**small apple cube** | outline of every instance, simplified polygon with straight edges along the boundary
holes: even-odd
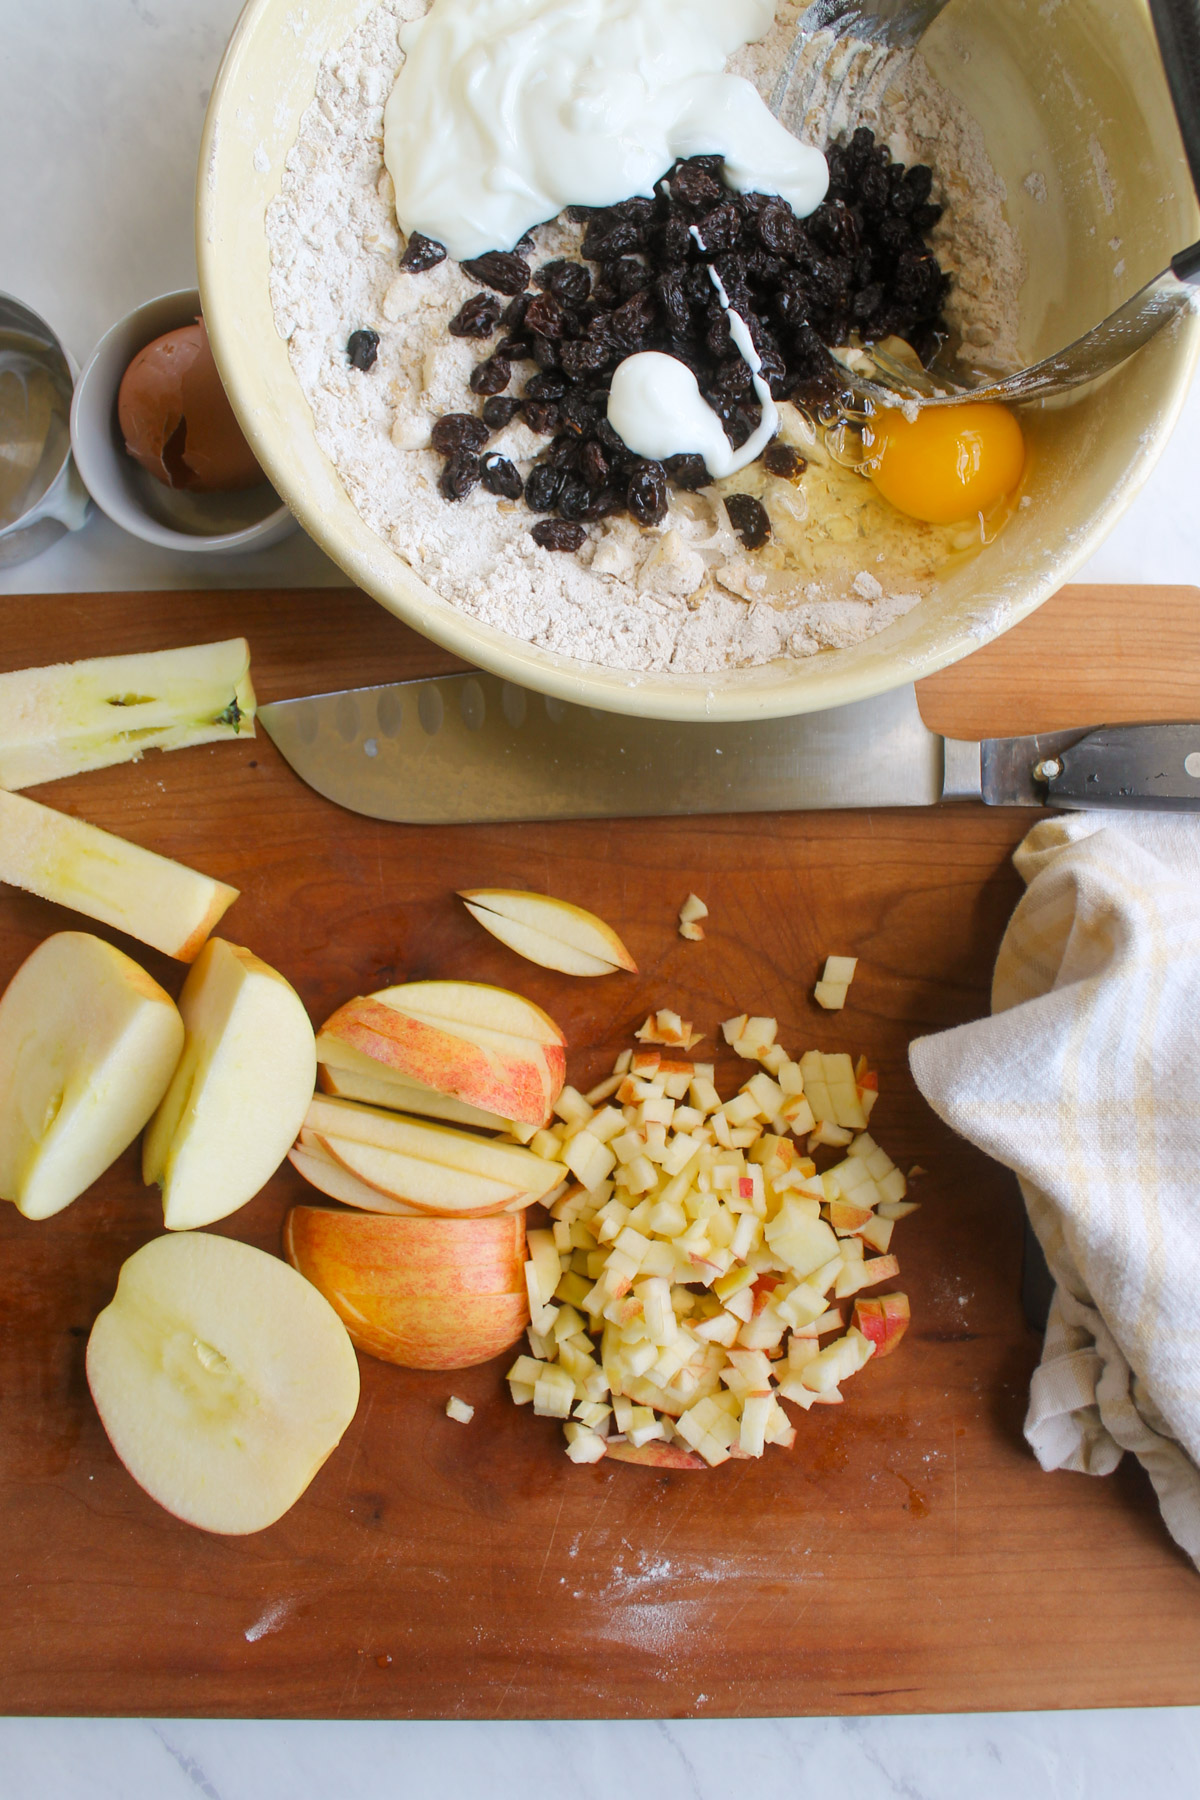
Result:
[[[879,1357],[891,1354],[904,1336],[910,1322],[910,1308],[907,1295],[898,1292],[873,1298],[856,1300],[854,1311],[854,1326],[875,1345],[875,1355]]]
[[[445,1410],[447,1417],[457,1422],[467,1424],[473,1419],[475,1410],[473,1406],[453,1394],[446,1402]]]

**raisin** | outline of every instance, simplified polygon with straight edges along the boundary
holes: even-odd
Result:
[[[538,522],[531,528],[531,535],[540,548],[550,551],[577,552],[586,540],[586,532],[581,524],[555,519],[545,519]]]
[[[692,328],[690,308],[683,282],[677,274],[668,274],[659,278],[657,285],[658,302],[668,331],[675,336],[689,335]]]
[[[525,292],[514,297],[502,311],[500,322],[509,332],[516,333],[522,330],[527,309],[534,296],[531,292]]]
[[[694,208],[710,208],[721,199],[722,185],[693,160],[680,164],[670,179],[670,193],[678,204]]]
[[[759,212],[755,221],[755,229],[760,242],[766,250],[777,257],[794,258],[802,247],[803,234],[797,220],[789,207],[782,203],[769,203]]]
[[[460,500],[470,493],[479,482],[481,474],[480,459],[475,453],[467,450],[459,450],[449,457],[444,466],[439,479],[439,489],[446,499],[454,501]]]
[[[561,354],[561,367],[573,380],[599,372],[615,359],[613,351],[606,344],[583,340],[575,340],[563,344]]]
[[[358,329],[351,334],[347,342],[346,351],[348,361],[351,366],[360,371],[367,372],[375,365],[380,340],[378,332],[368,329]]]
[[[507,360],[495,355],[477,364],[468,380],[472,391],[479,395],[490,396],[498,395],[508,385],[511,378],[511,365]]]
[[[532,345],[527,339],[510,334],[502,338],[496,346],[495,354],[509,361],[528,360],[532,359]]]
[[[433,449],[443,456],[451,456],[460,451],[478,452],[486,442],[489,435],[488,427],[483,420],[473,415],[462,413],[450,413],[439,418],[432,427],[431,440]]]
[[[568,384],[564,376],[557,372],[547,370],[532,377],[526,382],[523,392],[525,396],[538,400],[557,400],[567,393]]]
[[[562,430],[578,440],[587,437],[594,431],[598,417],[597,408],[585,397],[577,393],[566,395],[560,405],[560,417]]]
[[[734,249],[738,243],[741,231],[741,220],[737,207],[731,202],[726,202],[707,214],[700,220],[698,228],[703,247],[707,253],[711,254]]]
[[[485,338],[493,335],[499,323],[501,310],[498,301],[491,295],[480,292],[468,299],[448,325],[449,333],[454,336],[469,338]]]
[[[610,465],[601,445],[596,439],[591,439],[583,446],[580,469],[583,479],[589,488],[593,490],[602,489],[608,480]]]
[[[552,512],[556,507],[563,482],[563,471],[547,463],[539,463],[534,466],[525,482],[525,500],[530,510],[541,512]]]
[[[634,257],[630,256],[621,258],[612,265],[611,277],[621,298],[626,299],[639,292],[650,284],[653,278],[652,272],[648,265]]]
[[[564,336],[564,316],[561,304],[552,292],[547,291],[536,295],[531,299],[525,313],[524,328],[528,333],[536,332],[551,340]]]
[[[762,458],[764,468],[772,475],[794,482],[802,476],[807,467],[807,460],[790,446],[777,440],[768,447]]]
[[[655,324],[656,311],[652,295],[644,290],[636,293],[615,310],[612,316],[612,332],[618,346],[629,351],[635,351],[643,348],[647,345]]]
[[[709,472],[702,456],[695,453],[680,453],[665,460],[664,467],[666,472],[675,485],[686,490],[695,490],[707,484],[710,479]]]
[[[758,499],[748,494],[725,495],[724,504],[732,527],[746,549],[751,550],[758,549],[768,541],[771,535],[771,526],[766,510]]]
[[[446,248],[441,243],[431,239],[418,232],[413,232],[410,236],[405,250],[399,262],[400,269],[409,273],[421,273],[443,262],[447,255]]]
[[[484,487],[493,494],[511,500],[519,500],[523,492],[523,483],[518,470],[509,459],[493,452],[481,458],[481,474]]]
[[[625,512],[626,508],[625,496],[619,489],[609,486],[596,493],[589,504],[585,517],[590,520],[598,520]]]
[[[662,464],[651,459],[638,462],[630,478],[627,489],[627,502],[629,510],[638,523],[644,526],[655,526],[665,517],[668,505],[667,477]]]
[[[523,401],[523,416],[530,429],[539,434],[549,436],[557,430],[559,421],[559,409],[552,401]]]
[[[520,402],[515,397],[498,395],[487,398],[482,409],[482,419],[491,431],[500,431],[509,425],[520,409]]]
[[[529,283],[530,267],[524,258],[512,252],[489,251],[480,257],[463,261],[461,266],[467,275],[499,293],[514,296],[522,293]]]
[[[585,517],[594,495],[582,477],[574,473],[568,473],[564,476],[557,503],[558,514],[564,519],[579,520]]]
[[[530,350],[532,358],[540,369],[547,370],[555,368],[559,362],[554,340],[534,331],[530,336]]]
[[[563,259],[555,259],[538,270],[534,278],[538,286],[548,290],[562,305],[576,308],[583,305],[589,297],[592,285],[590,272],[584,264]]]

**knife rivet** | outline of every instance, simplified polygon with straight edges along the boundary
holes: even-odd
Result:
[[[365,755],[370,758],[374,758],[378,753],[378,744],[376,738],[369,738],[364,741],[363,748]]]
[[[1191,777],[1200,779],[1200,751],[1193,751],[1187,755],[1184,761],[1185,772]]]
[[[1034,779],[1044,782],[1049,782],[1058,778],[1062,774],[1063,764],[1059,758],[1048,758],[1040,761],[1034,766],[1033,773]]]

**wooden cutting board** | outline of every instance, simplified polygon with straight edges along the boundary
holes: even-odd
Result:
[[[365,1358],[359,1415],[308,1493],[277,1526],[244,1540],[205,1536],[160,1511],[117,1465],[85,1388],[84,1342],[125,1258],[161,1228],[130,1155],[70,1209],[42,1224],[0,1207],[5,1316],[0,1353],[0,1707],[6,1713],[517,1717],[861,1713],[1200,1702],[1200,1580],[1166,1535],[1147,1482],[1129,1462],[1110,1480],[1039,1472],[1020,1431],[1038,1344],[1019,1312],[1021,1206],[1013,1178],[944,1130],[915,1094],[904,1060],[908,1040],[985,1012],[991,963],[1019,889],[1009,855],[1035,814],[982,809],[427,829],[384,825],[342,811],[303,787],[262,735],[56,783],[38,797],[241,887],[223,928],[288,974],[318,1021],[347,997],[407,977],[459,976],[516,986],[549,1009],[570,1033],[572,1080],[595,1082],[651,1007],[673,1004],[710,1032],[735,1010],[777,1014],[787,1046],[867,1049],[883,1074],[874,1130],[900,1163],[924,1165],[923,1206],[895,1235],[915,1322],[900,1352],[848,1385],[846,1405],[802,1417],[796,1450],[698,1475],[567,1462],[558,1427],[509,1404],[499,1363],[453,1375],[408,1373]],[[1200,590],[1072,589],[977,655],[921,685],[927,721],[965,736],[1200,714]],[[356,592],[40,596],[0,601],[0,668],[247,634],[262,700],[451,669],[453,662]],[[452,896],[468,885],[527,886],[572,898],[611,920],[642,965],[640,976],[575,981],[527,965],[479,930]],[[28,895],[0,890],[0,983],[48,932],[80,921]],[[287,1165],[252,1204],[218,1228],[276,1252],[284,1210],[308,1191]],[[809,995],[824,955],[835,949],[861,958],[845,1014],[820,1014]],[[676,936],[676,911],[690,889],[709,902],[712,926],[703,945]],[[174,992],[183,969],[127,945]],[[443,1416],[451,1391],[477,1407],[467,1428]]]

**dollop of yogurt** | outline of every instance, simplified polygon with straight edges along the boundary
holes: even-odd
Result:
[[[399,33],[406,58],[384,112],[384,157],[395,187],[397,216],[403,229],[437,239],[459,260],[513,246],[526,231],[572,203],[600,207],[637,195],[648,196],[676,157],[722,154],[726,182],[733,190],[778,194],[802,217],[818,207],[828,187],[828,169],[822,152],[802,144],[776,120],[752,84],[725,71],[727,57],[766,33],[774,19],[774,0],[435,0],[428,13]]]
[[[618,365],[611,382],[607,410],[608,422],[634,454],[660,461],[675,454],[696,453],[702,456],[711,477],[719,479],[736,473],[756,459],[779,431],[779,414],[767,383],[761,376],[761,362],[745,320],[732,308],[718,271],[710,263],[708,272],[728,320],[731,338],[751,372],[752,385],[761,407],[760,425],[738,450],[734,450],[716,413],[703,398],[693,371],[678,359],[661,352],[637,352]]]

